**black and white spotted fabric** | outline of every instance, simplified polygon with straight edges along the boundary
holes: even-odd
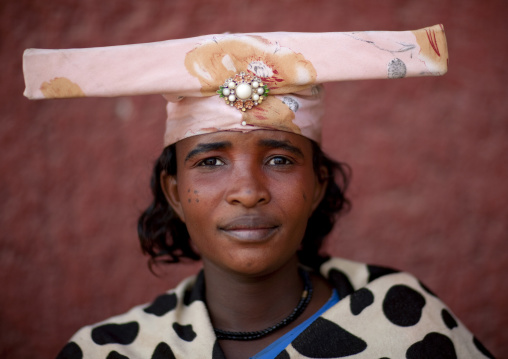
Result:
[[[338,292],[341,300],[316,320],[275,358],[369,358],[447,359],[458,358],[494,358],[441,301],[411,275],[384,268],[367,265],[342,259],[334,258],[321,265],[320,271]],[[148,358],[152,359],[191,358],[220,359],[224,357],[213,331],[203,298],[204,280],[202,274],[185,280],[175,289],[160,296],[151,304],[136,307],[125,314],[111,318],[98,324],[82,328],[61,351],[56,359],[101,359]]]

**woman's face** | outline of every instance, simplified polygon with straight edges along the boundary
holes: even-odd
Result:
[[[259,130],[245,133],[237,132],[220,132],[187,138],[176,144],[177,168],[177,177],[163,176],[163,186],[169,202],[186,225],[192,241],[207,265],[213,265],[238,274],[251,275],[267,274],[279,268],[294,257],[304,235],[308,219],[321,200],[326,183],[319,183],[313,169],[311,141],[302,136],[280,131]]]

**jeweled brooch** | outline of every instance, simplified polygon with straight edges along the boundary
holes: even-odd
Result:
[[[241,111],[245,111],[251,109],[255,106],[259,105],[267,96],[269,92],[267,85],[263,84],[261,79],[251,74],[243,72],[240,73],[231,78],[227,79],[217,92],[220,96],[220,97],[225,99],[226,104],[234,107]]]

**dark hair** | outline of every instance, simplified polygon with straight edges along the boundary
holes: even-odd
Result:
[[[162,190],[160,178],[163,171],[170,175],[176,175],[176,156],[175,145],[170,145],[164,149],[161,155],[155,164],[150,184],[153,196],[153,201],[141,215],[138,221],[138,233],[143,253],[150,256],[149,265],[151,269],[154,263],[175,263],[187,258],[193,260],[201,259],[192,247],[186,226],[177,216],[167,201]],[[331,231],[338,216],[349,210],[351,202],[344,196],[349,183],[351,171],[348,165],[334,161],[325,155],[317,143],[311,140],[313,153],[313,168],[320,182],[328,181],[324,197],[308,221],[306,231],[298,255],[301,263],[310,267],[316,268],[326,259],[319,252],[326,235]],[[327,169],[327,176],[321,170],[322,166]]]

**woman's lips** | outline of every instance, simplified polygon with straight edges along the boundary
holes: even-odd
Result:
[[[230,220],[219,226],[219,229],[230,236],[243,241],[262,241],[267,239],[279,229],[279,224],[272,219],[261,216],[242,216]]]
[[[263,241],[267,239],[277,230],[277,226],[273,228],[262,228],[240,229],[234,229],[226,230],[222,229],[226,234],[239,240],[246,241],[254,241],[258,242]]]

